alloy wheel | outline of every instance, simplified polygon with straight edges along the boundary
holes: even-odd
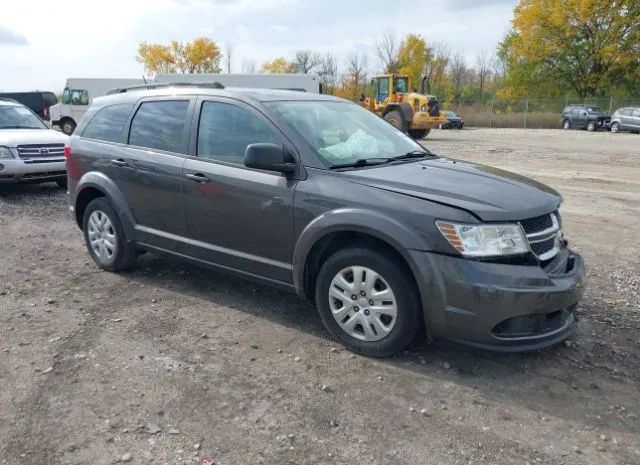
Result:
[[[337,273],[331,282],[328,295],[330,307],[333,317],[344,332],[357,339],[364,341],[377,341],[387,336],[393,329],[397,320],[397,301],[392,288],[382,276],[372,269],[361,266],[350,266]]]

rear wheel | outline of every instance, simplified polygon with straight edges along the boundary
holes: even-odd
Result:
[[[571,128],[570,121],[567,119],[566,118],[563,122],[563,129],[567,130]]]
[[[422,139],[426,137],[430,132],[430,129],[410,129],[409,128],[408,133],[412,138],[417,139]]]
[[[360,248],[349,248],[337,252],[330,256],[322,266],[317,278],[315,299],[321,319],[330,333],[349,349],[369,356],[382,357],[391,355],[401,351],[411,344],[422,329],[420,302],[412,277],[406,268],[394,258],[370,249]]]
[[[591,132],[595,131],[596,127],[596,125],[594,121],[589,121],[587,125],[587,131]]]
[[[129,268],[134,262],[137,254],[135,249],[128,241],[124,233],[121,222],[115,210],[108,199],[104,197],[100,197],[91,201],[86,208],[83,218],[83,231],[87,248],[95,263],[104,270],[116,272]]]
[[[408,133],[408,123],[404,119],[400,111],[395,110],[387,113],[384,117],[385,120],[404,133]]]
[[[615,122],[611,125],[610,130],[613,133],[618,133],[619,131],[619,124],[616,122]]]

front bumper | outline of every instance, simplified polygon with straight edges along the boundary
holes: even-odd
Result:
[[[573,312],[584,290],[586,272],[581,256],[563,248],[556,258],[543,269],[537,266],[512,265],[482,262],[429,253],[432,269],[440,271],[439,286],[443,295],[439,309],[428,308],[427,323],[434,322],[434,335],[479,348],[502,351],[521,351],[541,349],[561,342],[573,333],[575,320]]]
[[[0,160],[0,183],[38,182],[53,181],[66,177],[66,167],[64,158],[49,159],[45,158],[41,158],[26,160],[14,158],[9,160],[4,158]]]

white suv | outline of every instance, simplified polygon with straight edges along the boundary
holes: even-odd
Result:
[[[66,171],[64,151],[69,139],[66,135],[49,128],[38,116],[25,106],[15,101],[8,99],[0,99],[0,185],[4,183],[29,182],[56,182],[61,187],[66,187]]]

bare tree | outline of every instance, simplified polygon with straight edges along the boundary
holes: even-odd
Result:
[[[255,61],[251,59],[244,59],[242,63],[242,72],[246,74],[257,74],[258,70],[257,66]]]
[[[234,48],[232,43],[226,41],[225,46],[224,57],[226,69],[228,74],[232,73],[231,72],[231,67],[233,52]]]
[[[348,96],[354,100],[365,94],[367,79],[367,74],[368,60],[366,55],[356,52],[352,52],[347,56],[346,63],[346,69],[343,78],[343,87],[348,91]]]
[[[324,92],[331,94],[333,93],[338,84],[338,70],[336,58],[333,54],[328,52],[323,56],[317,73],[322,83]]]
[[[319,53],[308,50],[297,50],[293,62],[295,63],[296,67],[298,73],[309,74],[321,66],[322,62],[322,57]]]
[[[461,95],[462,89],[468,82],[472,70],[469,69],[466,64],[463,51],[458,51],[452,55],[449,65],[449,73],[453,86],[454,95],[453,96],[455,100],[459,99]]]
[[[430,94],[436,91],[434,90],[442,85],[446,76],[446,71],[450,58],[450,53],[448,48],[442,43],[435,43],[427,50],[427,58],[423,72],[425,79],[425,91]]]
[[[492,71],[492,59],[488,54],[486,50],[482,50],[476,57],[476,66],[475,68],[480,94],[482,94],[486,85],[490,79]]]
[[[376,54],[380,61],[384,70],[388,73],[397,72],[400,67],[399,59],[398,58],[399,44],[395,33],[391,31],[386,31],[380,38],[375,41],[375,48]]]

